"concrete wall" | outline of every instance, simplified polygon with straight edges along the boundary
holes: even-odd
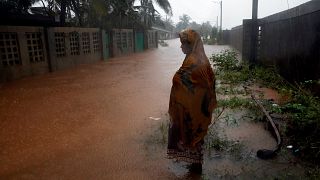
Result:
[[[48,43],[49,41],[50,66],[52,71],[73,67],[79,64],[96,62],[102,59],[101,34],[98,28],[85,28],[63,27],[55,27],[51,28],[48,28]]]
[[[17,79],[23,77],[37,74],[41,74],[45,73],[49,71],[47,54],[45,42],[45,30],[41,27],[34,27],[12,26],[0,26],[0,83],[8,80]]]
[[[50,28],[23,26],[0,26],[0,82],[4,82],[8,80],[16,79],[27,76],[46,73],[52,71],[73,67],[79,64],[96,62],[102,59],[102,51],[101,32],[96,28],[85,28],[63,27],[54,27]]]
[[[112,32],[112,55],[113,57],[117,57],[122,55],[126,55],[130,54],[134,52],[134,40],[133,29],[113,29]]]
[[[158,35],[156,30],[148,30],[147,33],[148,33],[147,36],[148,34],[147,38],[148,42],[148,46],[146,47],[151,48],[157,48],[158,46]]]
[[[77,66],[79,64],[96,62],[101,60],[105,60],[111,56],[115,57],[127,54],[134,53],[135,45],[135,34],[132,29],[114,29],[110,32],[101,31],[97,28],[60,27],[53,27],[47,28],[41,27],[19,26],[0,26],[0,82],[4,82],[9,80],[18,79],[22,77],[50,72]],[[145,47],[150,48],[157,48],[157,32],[153,30],[140,33],[140,45],[142,45],[142,51]]]

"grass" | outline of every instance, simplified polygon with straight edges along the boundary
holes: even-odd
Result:
[[[239,108],[249,108],[254,107],[254,105],[251,99],[238,97],[236,96],[232,97],[231,98],[218,100],[219,107],[227,107],[232,109]]]
[[[217,94],[228,95],[237,95],[242,94],[246,95],[246,93],[244,89],[236,88],[238,87],[234,86],[230,85],[231,86],[221,86],[217,88],[216,87],[216,92]]]
[[[244,145],[237,141],[228,140],[226,137],[221,137],[219,136],[219,132],[217,129],[211,128],[208,131],[208,133],[205,138],[205,141],[204,148],[210,152],[212,151],[210,150],[214,150],[218,152],[222,152],[226,153],[237,160],[241,160],[243,157]]]
[[[214,150],[221,152],[224,152],[230,155],[239,161],[242,157],[242,153],[244,146],[240,143],[235,141],[229,140],[226,139],[226,137],[222,138],[218,136],[218,131],[213,129],[214,128],[210,128],[206,137],[205,136],[205,141],[204,148],[209,151]],[[153,133],[150,135],[146,141],[146,144],[149,145],[151,144],[163,147],[167,145],[168,136],[169,122],[168,120],[162,120],[164,121],[160,121]]]
[[[153,144],[162,146],[166,146],[168,141],[168,135],[169,121],[167,120],[163,120],[158,122],[160,123],[156,125],[156,129],[154,129],[152,134],[150,134],[146,140],[146,144]]]

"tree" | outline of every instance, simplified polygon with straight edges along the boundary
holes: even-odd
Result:
[[[155,0],[155,1],[159,6],[161,8],[165,11],[165,13],[171,16],[172,16],[172,11],[171,6],[168,0]],[[152,0],[150,1],[153,2]]]
[[[163,19],[161,16],[157,15],[159,16],[155,16],[155,19],[154,26],[162,28],[169,31],[174,31],[175,27],[173,21],[172,22],[171,18],[167,18],[166,16],[166,19]]]
[[[66,14],[67,2],[66,0],[60,0],[60,23],[61,25],[65,25]]]
[[[217,40],[218,36],[218,28],[217,27],[213,27],[211,31],[211,38]]]
[[[168,30],[173,31],[175,27],[173,22],[171,18],[166,18],[164,21],[164,26],[166,30]]]
[[[105,1],[103,0],[33,0],[36,2],[41,2],[43,6],[43,7],[46,11],[48,16],[54,16],[59,15],[60,24],[64,26],[67,18],[70,20],[70,19],[74,20],[75,24],[78,25],[82,26],[86,16],[88,16],[90,9],[89,10],[90,4],[95,4],[95,2],[100,1]]]
[[[78,26],[83,26],[84,24],[85,18],[84,20],[85,15],[89,10],[90,8],[88,7],[97,7],[97,4],[102,1],[93,0],[91,4],[93,5],[91,6],[89,6],[89,3],[84,2],[86,1],[78,0],[71,0],[71,4],[69,4],[70,8],[74,13],[76,17],[76,24],[80,25]],[[103,6],[102,6],[100,7],[105,7]]]
[[[107,28],[115,27],[122,28],[130,26],[132,27],[138,24],[138,26],[144,23],[146,27],[150,27],[155,22],[159,15],[159,14],[153,6],[155,2],[168,14],[172,15],[172,12],[170,4],[168,0],[139,0],[142,5],[135,8],[133,5],[136,0],[32,0],[34,1],[41,2],[46,11],[49,16],[54,16],[59,15],[61,25],[65,24],[67,18],[71,21],[71,25],[86,26],[94,26],[103,28]]]
[[[202,26],[194,21],[192,22],[191,22],[188,28],[190,28],[198,32],[200,31],[201,27]]]
[[[179,21],[180,20],[177,24],[176,27],[176,31],[179,32],[183,30],[184,29],[188,28],[190,23],[191,17],[185,14],[183,14],[183,15],[179,17]]]
[[[142,18],[142,20],[146,27],[150,27],[155,23],[157,16],[160,16],[159,12],[154,8],[154,1],[160,6],[160,8],[164,10],[167,14],[171,16],[172,15],[172,11],[171,6],[168,0],[144,0],[140,0],[140,6],[136,6],[135,8],[139,10]]]
[[[212,27],[209,21],[206,22],[201,24],[200,32],[199,32],[202,37],[204,37],[204,39],[209,39],[207,38],[211,35]]]
[[[12,13],[25,14],[29,13],[27,11],[35,1],[36,0],[1,0],[0,3],[0,8],[1,14],[8,14]]]
[[[82,5],[82,8],[79,8],[79,12],[75,13],[79,20],[79,25],[82,26],[85,21],[87,25],[97,27],[102,27],[104,26],[106,21],[106,17],[108,16],[108,12],[111,12],[112,6],[104,0],[91,0],[91,2],[86,6]],[[87,14],[86,16],[84,15]],[[74,1],[76,0],[72,0]]]

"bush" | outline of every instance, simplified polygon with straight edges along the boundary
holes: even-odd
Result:
[[[294,92],[290,101],[281,108],[283,113],[287,113],[291,119],[288,123],[287,131],[286,133],[291,143],[294,144],[295,148],[299,153],[298,154],[310,161],[314,163],[320,163],[320,139],[319,141],[320,133],[320,103],[318,98],[314,97],[309,94],[305,94],[302,92]]]
[[[225,83],[237,84],[246,83],[249,81],[253,83],[257,83],[277,90],[289,99],[286,102],[275,109],[273,106],[267,105],[267,107],[270,112],[275,111],[284,114],[289,117],[285,134],[289,138],[289,142],[295,146],[295,151],[300,153],[301,157],[314,163],[320,164],[320,102],[319,98],[312,95],[309,91],[304,88],[309,83],[314,81],[306,81],[303,83],[297,83],[293,85],[289,83],[280,76],[275,68],[268,68],[260,66],[250,67],[244,63],[240,63],[237,59],[237,54],[233,51],[227,50],[219,54],[215,54],[210,57],[210,61],[216,68],[216,74],[218,79]],[[234,98],[234,99],[220,101],[221,105],[230,107],[239,106],[251,108],[248,102]]]
[[[213,54],[210,58],[211,62],[215,65],[213,66],[217,66],[219,71],[224,71],[235,70],[239,67],[236,65],[240,62],[237,59],[237,54],[235,51],[225,50],[224,52],[217,54]]]

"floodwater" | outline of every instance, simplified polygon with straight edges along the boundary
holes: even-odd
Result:
[[[258,171],[263,173],[273,163],[267,162],[267,167],[264,161],[256,159],[254,154],[249,153],[248,157],[253,157],[255,168],[263,167],[256,171],[242,161],[236,161],[215,152],[206,152],[203,175],[197,175],[187,172],[186,165],[166,159],[166,152],[165,145],[157,145],[146,141],[159,125],[167,120],[167,114],[172,77],[183,61],[184,55],[180,52],[180,42],[176,39],[168,41],[169,46],[117,58],[113,58],[108,61],[81,65],[74,68],[32,77],[25,78],[0,85],[0,179],[186,179],[230,177],[243,174],[250,176]],[[265,134],[265,139],[251,138],[260,133],[261,125],[246,123],[232,130],[225,128],[222,121],[216,128],[222,127],[229,137],[239,141],[243,140],[249,145],[258,142],[264,143],[268,137],[271,142],[273,138]],[[226,46],[205,46],[207,56],[229,48]],[[249,151],[254,153],[256,147]]]

